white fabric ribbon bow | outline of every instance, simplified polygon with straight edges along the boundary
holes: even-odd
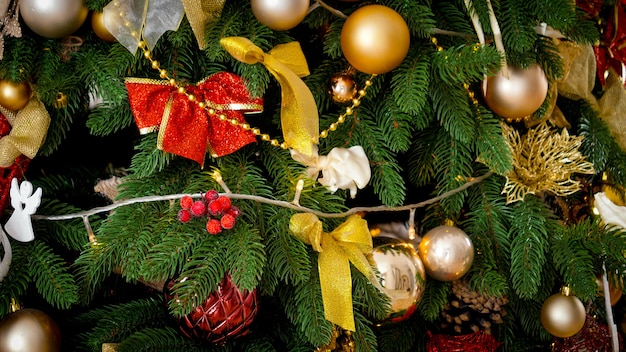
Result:
[[[310,178],[318,180],[319,183],[327,187],[333,193],[339,189],[349,189],[352,199],[356,196],[357,188],[362,189],[369,183],[371,176],[371,171],[368,159],[362,146],[355,146],[348,148],[333,148],[327,156],[318,156],[317,146],[315,146],[311,156],[304,155],[294,150],[290,150],[293,159],[300,162],[308,167],[307,173]],[[322,177],[318,179],[320,171],[322,172]]]
[[[618,226],[626,229],[626,207],[617,205],[610,200],[604,192],[599,192],[594,195],[594,205],[598,210],[601,217],[604,223]]]

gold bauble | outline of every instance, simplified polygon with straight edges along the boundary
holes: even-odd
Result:
[[[105,24],[105,17],[103,12],[99,11],[93,11],[91,15],[91,25],[94,32],[99,38],[107,42],[112,43],[116,41],[116,38],[112,35],[108,29]]]
[[[328,93],[335,102],[343,104],[344,103],[351,102],[356,95],[358,90],[354,77],[352,75],[345,73],[339,73],[332,76],[329,81]]]
[[[52,39],[64,37],[71,34],[81,27],[88,15],[88,10],[85,4],[84,0],[20,0],[20,15],[27,26],[34,32],[43,37]]]
[[[373,239],[374,247],[372,254],[372,260],[374,265],[380,274],[383,291],[389,298],[391,303],[390,312],[387,320],[393,322],[403,320],[411,316],[415,310],[420,299],[425,290],[426,278],[425,267],[412,246],[393,238],[377,237]]]
[[[418,247],[418,253],[425,267],[427,274],[434,279],[441,281],[452,281],[461,278],[471,267],[474,257],[474,247],[471,240],[467,234],[457,227],[442,225],[429,230],[423,237]]]
[[[293,28],[300,24],[305,17],[308,11],[310,2],[309,0],[251,0],[251,4],[252,12],[259,22],[274,30],[288,30]]]
[[[544,303],[541,310],[541,321],[544,328],[551,334],[556,337],[563,338],[571,337],[580,331],[584,324],[586,319],[586,314],[584,305],[577,297],[560,293],[556,293],[548,298]]]
[[[19,110],[23,108],[28,102],[30,98],[31,93],[29,84],[25,82],[18,83],[7,80],[0,80],[0,106],[1,106],[9,110]]]
[[[410,44],[410,34],[408,26],[400,14],[388,7],[381,5],[367,5],[358,9],[347,18],[342,28],[340,39],[341,47],[344,57],[356,69],[367,74],[382,74],[390,71],[397,67],[404,59],[408,52]]]
[[[621,288],[617,287],[610,282],[609,283],[609,294],[610,302],[611,306],[614,306],[620,300],[622,296],[622,292]],[[596,282],[598,286],[598,296],[604,297],[604,292],[602,278],[600,277],[596,277]]]
[[[483,81],[483,93],[487,106],[495,113],[511,121],[519,121],[535,112],[543,103],[547,95],[548,89],[548,80],[543,70],[537,63],[526,69],[521,69],[512,65],[508,65],[508,70],[509,78],[504,77],[502,71],[498,72],[495,76],[491,76]]]
[[[46,314],[38,310],[26,308],[9,314],[0,322],[0,351],[5,352],[59,352],[61,349],[61,338],[60,331],[56,323]]]

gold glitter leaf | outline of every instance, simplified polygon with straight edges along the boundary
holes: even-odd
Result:
[[[592,174],[596,173],[591,162],[586,161],[584,156],[578,150],[583,140],[583,136],[570,136],[566,128],[562,129],[560,133],[550,128],[545,121],[521,136],[517,130],[505,124],[502,124],[504,134],[512,151],[513,163],[513,169],[505,174],[507,181],[502,193],[507,193],[507,203],[523,200],[526,194],[532,194],[547,191],[559,196],[565,196],[577,192],[580,188],[580,183],[571,178],[574,173],[587,174]]]

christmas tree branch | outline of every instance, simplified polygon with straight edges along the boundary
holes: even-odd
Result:
[[[223,194],[232,199],[249,200],[287,208],[302,212],[308,212],[324,218],[340,218],[349,216],[360,212],[407,211],[425,206],[439,201],[481,182],[494,173],[490,171],[479,177],[469,178],[466,183],[456,188],[437,196],[421,202],[397,207],[388,207],[383,205],[371,207],[356,207],[352,208],[347,211],[338,213],[327,213],[301,206],[297,203],[271,199],[264,197],[252,195],[231,193],[229,192]],[[154,202],[159,201],[173,201],[178,200],[188,194],[170,194],[172,195],[152,196],[148,196],[129,199],[121,200],[109,205],[90,209],[85,211],[61,215],[31,215],[32,220],[43,220],[56,221],[80,218],[84,219],[89,216],[104,212],[108,212],[119,207],[140,203]],[[191,195],[194,198],[201,198],[204,194],[199,193]]]

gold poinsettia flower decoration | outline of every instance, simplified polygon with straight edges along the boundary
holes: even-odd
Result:
[[[572,175],[576,173],[583,174],[595,174],[593,164],[585,159],[579,149],[584,136],[570,136],[566,128],[562,129],[560,133],[551,128],[546,121],[531,129],[524,135],[520,135],[519,131],[508,125],[502,124],[503,132],[512,151],[513,168],[503,175],[508,179],[502,192],[507,194],[507,203],[523,200],[526,194],[535,194],[541,192],[548,191],[560,196],[565,196],[577,192],[580,188],[580,182],[572,179]]]

